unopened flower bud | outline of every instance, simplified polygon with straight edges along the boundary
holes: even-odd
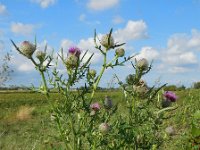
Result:
[[[106,96],[104,101],[104,105],[106,109],[111,109],[113,107],[113,103],[109,96]]]
[[[97,112],[93,110],[90,112],[90,116],[94,116],[96,113]]]
[[[147,88],[147,84],[145,80],[140,79],[138,85],[141,86],[146,86]]]
[[[99,127],[99,131],[104,134],[108,133],[110,129],[110,126],[106,123],[101,123]]]
[[[114,40],[112,36],[109,37],[109,34],[105,34],[107,35],[104,35],[101,39],[100,43],[106,48],[108,49],[114,46]]]
[[[125,50],[122,48],[118,48],[117,50],[116,48],[115,55],[119,57],[123,57],[125,53]]]
[[[138,60],[136,64],[136,65],[140,70],[144,71],[148,70],[149,64],[147,60],[148,59],[143,58],[139,60]]]
[[[66,61],[67,68],[75,68],[77,66],[78,62],[78,57],[74,55],[69,55],[66,60]]]
[[[33,54],[36,49],[35,45],[34,45],[28,41],[23,41],[25,42],[22,42],[19,49],[20,49],[21,53],[23,53],[27,58],[31,58]]]
[[[146,86],[139,86],[133,85],[133,90],[138,93],[138,94],[143,95],[147,93],[148,89]]]
[[[92,69],[90,70],[89,71],[89,75],[93,77],[97,76],[96,75],[96,70]]]
[[[133,85],[135,78],[136,77],[132,74],[129,74],[126,78],[126,80],[127,84],[132,85]]]
[[[36,57],[41,61],[39,62],[43,62],[46,56],[46,53],[42,51],[37,51],[36,53]]]

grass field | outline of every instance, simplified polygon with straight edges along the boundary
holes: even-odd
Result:
[[[57,136],[56,128],[51,118],[51,109],[49,103],[43,95],[35,93],[21,92],[1,92],[0,95],[0,149],[5,150],[15,150],[48,149],[62,149],[62,144],[57,140]],[[175,129],[175,135],[167,138],[167,142],[163,144],[163,149],[168,150],[174,150],[185,149],[190,142],[191,122],[192,116],[196,111],[200,109],[200,90],[185,90],[176,92],[179,98],[177,102],[179,107],[174,115],[174,117],[169,119],[165,125],[167,127],[172,125]],[[123,106],[123,96],[121,92],[113,92],[109,91],[107,92],[101,92],[97,93],[96,97],[96,101],[100,101],[107,95],[111,96],[114,102],[119,104],[119,111],[123,112],[124,107]],[[58,101],[62,98],[55,93],[51,93],[51,101]]]

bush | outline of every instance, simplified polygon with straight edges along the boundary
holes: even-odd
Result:
[[[198,82],[193,83],[193,88],[196,89],[200,89],[200,81]]]

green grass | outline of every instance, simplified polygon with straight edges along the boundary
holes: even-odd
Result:
[[[56,128],[52,121],[51,122],[50,113],[51,109],[49,103],[43,95],[35,93],[25,93],[21,92],[19,93],[15,92],[9,93],[10,92],[4,93],[0,92],[0,149],[11,150],[9,149],[16,150],[47,149],[61,149],[62,145],[57,139],[58,135],[56,131]],[[179,107],[175,112],[174,117],[167,121],[166,126],[173,125],[176,130],[176,135],[172,137],[169,137],[167,142],[163,145],[163,149],[172,150],[184,149],[188,143],[188,136],[187,136],[191,129],[191,125],[190,124],[192,115],[196,110],[200,109],[200,91],[196,90],[187,90],[183,91],[176,92],[179,98],[177,102]],[[123,104],[125,103],[121,92],[114,92],[109,91],[105,92],[100,92],[96,94],[94,101],[101,101],[104,99],[105,95],[109,95],[113,99],[115,103],[119,103],[119,111],[123,112],[124,106]],[[18,110],[23,106],[34,108],[30,119],[20,120],[15,118]],[[51,101],[59,101],[62,97],[55,93],[51,94]]]

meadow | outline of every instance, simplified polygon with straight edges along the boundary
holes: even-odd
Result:
[[[38,93],[28,92],[17,92],[0,92],[0,149],[5,150],[14,150],[49,149],[63,149],[63,143],[58,140],[57,129],[53,122],[53,118],[51,115],[51,109],[50,105],[48,101],[44,95]],[[165,136],[166,140],[162,147],[163,150],[183,150],[191,148],[192,143],[193,145],[193,149],[198,149],[199,144],[194,144],[194,140],[191,133],[192,131],[192,127],[191,123],[193,118],[194,113],[200,108],[200,90],[193,90],[184,90],[175,92],[178,97],[177,103],[178,107],[175,111],[173,111],[172,117],[165,122],[164,127],[173,126],[175,130],[175,134],[171,136]],[[97,101],[101,101],[105,96],[109,94],[115,104],[118,103],[119,107],[118,113],[125,115],[123,110],[128,108],[124,108],[124,99],[122,91],[111,91],[109,90],[104,92],[97,92],[94,98]],[[63,98],[59,94],[55,93],[50,93],[50,101],[59,101]]]

